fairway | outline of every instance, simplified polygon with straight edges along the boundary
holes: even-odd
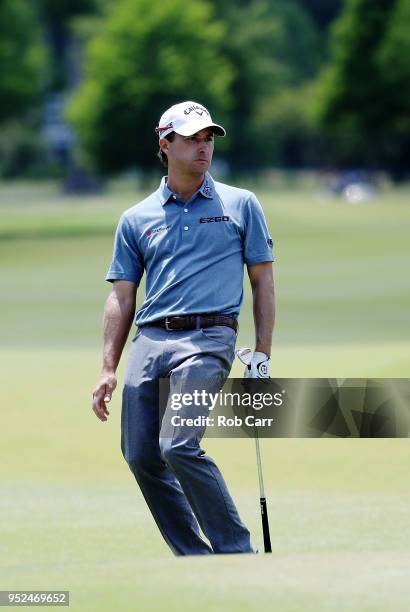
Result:
[[[97,379],[101,360],[102,305],[110,287],[103,279],[111,257],[113,233],[121,212],[145,195],[123,187],[94,198],[62,198],[52,185],[0,186],[0,265],[2,277],[0,368],[3,408],[0,514],[0,589],[70,589],[71,609],[76,612],[123,610],[176,610],[192,605],[196,611],[277,609],[281,612],[342,610],[379,611],[407,609],[410,594],[409,455],[408,440],[277,439],[261,441],[274,554],[175,559],[166,547],[122,458],[119,445],[120,387],[112,400],[110,421],[102,425],[90,410],[91,391]],[[272,375],[279,377],[410,377],[410,249],[409,245],[410,211],[408,191],[393,191],[360,206],[321,198],[315,190],[258,190],[257,194],[263,205],[275,244],[276,260],[277,321],[272,354]],[[243,519],[250,527],[255,545],[262,551],[255,456],[251,440],[209,440],[202,444],[221,467]],[[250,292],[247,280],[237,346],[253,345]],[[231,375],[241,376],[241,365],[236,362]],[[125,360],[118,373],[121,387]]]

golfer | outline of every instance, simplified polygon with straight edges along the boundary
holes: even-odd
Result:
[[[114,285],[105,305],[103,366],[101,376],[93,393],[93,411],[102,422],[110,415],[107,406],[117,385],[116,370],[134,317],[138,328],[131,347],[122,400],[121,438],[122,451],[162,535],[175,555],[235,553],[254,553],[249,532],[241,520],[218,467],[199,445],[205,429],[200,426],[168,426],[173,413],[185,418],[209,415],[209,405],[184,405],[177,414],[169,399],[162,419],[159,410],[159,378],[168,378],[170,387],[169,397],[189,393],[198,388],[211,392],[220,390],[230,371],[233,362],[238,325],[237,321],[243,297],[243,271],[246,263],[252,289],[256,344],[247,376],[268,377],[274,314],[274,303],[272,242],[260,204],[252,192],[215,182],[208,172],[214,149],[214,136],[225,136],[225,129],[213,122],[207,108],[195,102],[188,101],[172,106],[163,114],[156,129],[159,139],[159,157],[169,170],[157,190],[122,215],[116,232],[113,258],[106,279]],[[145,270],[146,276],[146,299],[135,316],[136,292]]]

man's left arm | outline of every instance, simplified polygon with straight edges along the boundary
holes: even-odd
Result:
[[[273,267],[272,262],[264,262],[252,265],[247,265],[248,274],[252,290],[253,300],[253,310],[255,329],[255,337],[256,341],[255,348],[255,352],[263,353],[270,358],[273,331],[275,319],[275,307],[274,284]]]

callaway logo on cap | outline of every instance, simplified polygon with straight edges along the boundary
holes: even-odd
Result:
[[[162,115],[158,126],[155,130],[160,137],[164,137],[170,133],[175,132],[183,136],[191,136],[199,131],[209,127],[213,128],[214,133],[220,136],[225,136],[226,132],[223,127],[213,122],[209,112],[203,105],[191,101],[187,101],[172,106]]]

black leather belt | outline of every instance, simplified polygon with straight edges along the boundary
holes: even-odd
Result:
[[[169,331],[180,331],[191,330],[201,328],[205,328],[218,325],[229,327],[237,331],[238,327],[238,323],[235,318],[227,315],[213,314],[206,314],[202,315],[190,315],[169,317],[147,324],[162,327]]]

